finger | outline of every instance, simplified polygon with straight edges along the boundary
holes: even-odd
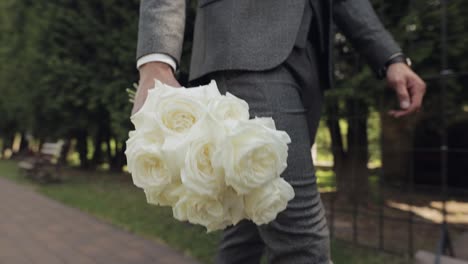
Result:
[[[148,89],[150,89],[151,88],[146,88],[150,86],[147,82],[141,82],[140,85],[141,86],[137,89],[131,114],[132,115],[139,111],[143,105],[146,99],[148,93]]]
[[[173,76],[164,76],[161,78],[156,78],[146,82],[150,84],[149,89],[150,89],[154,88],[151,86],[154,85],[155,81],[157,80],[166,85],[170,86],[174,88],[178,88],[182,87],[175,77]]]
[[[426,84],[419,78],[417,76],[415,80],[410,82],[411,84],[411,88],[410,86],[412,104],[411,107],[412,108],[416,111],[421,108],[423,100],[426,90]]]
[[[157,80],[164,84],[172,87],[177,88],[181,87],[180,83],[177,80],[175,76],[172,72],[164,74],[159,74],[151,77],[147,79],[145,79],[145,82],[147,82],[152,85],[154,85],[156,80]]]
[[[408,90],[407,83],[405,79],[400,79],[395,81],[394,86],[395,91],[396,91],[399,102],[400,108],[403,109],[407,109],[410,107],[411,103],[410,96],[408,92]]]
[[[403,110],[390,110],[389,113],[392,116],[397,118],[409,115],[413,113],[418,111],[420,107],[420,105],[412,103],[407,109]]]
[[[411,105],[410,107],[405,110],[391,110],[387,113],[390,115],[396,118],[397,118],[409,115],[418,111],[419,111],[420,107],[420,105]]]
[[[424,82],[419,77],[415,76],[416,77],[408,82],[410,84],[409,88],[411,100],[411,106],[404,110],[395,110],[389,111],[389,114],[397,118],[411,114],[419,111],[422,105],[423,98],[426,90],[426,86]]]
[[[148,94],[148,90],[153,89],[155,79],[145,79],[141,81],[135,95],[134,103],[131,114],[132,115],[139,111],[143,105],[146,100]],[[164,76],[164,78],[157,79],[163,83],[176,88],[181,87],[181,86],[178,81],[177,81],[173,75],[168,75],[170,76]]]
[[[393,117],[395,118],[399,118],[410,114],[412,112],[408,110],[391,110],[387,112],[389,113],[388,114]]]
[[[143,101],[139,98],[136,98],[134,102],[133,107],[131,113],[131,115],[133,115],[137,112],[139,111],[143,104],[141,101]]]
[[[167,84],[173,87],[180,88],[178,87],[182,87],[178,81],[174,78],[171,78],[170,81],[169,79]]]

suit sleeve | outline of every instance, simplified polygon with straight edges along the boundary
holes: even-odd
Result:
[[[399,46],[390,34],[383,26],[370,3],[369,0],[335,0],[333,11],[333,15],[337,26],[351,42],[353,45],[366,59],[375,72],[385,65],[388,59],[393,55],[402,51]]]
[[[171,57],[179,64],[182,51],[185,23],[185,11],[186,0],[141,0],[140,7],[140,12],[138,34],[137,59],[138,59],[146,55],[157,53],[165,54]]]

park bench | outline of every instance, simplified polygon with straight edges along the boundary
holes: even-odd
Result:
[[[30,178],[38,181],[43,183],[54,182],[58,182],[62,180],[62,177],[60,171],[60,157],[63,147],[64,143],[63,141],[59,141],[54,143],[50,142],[44,143],[38,153],[32,156],[26,158],[18,163],[19,168],[25,172],[26,176]]]

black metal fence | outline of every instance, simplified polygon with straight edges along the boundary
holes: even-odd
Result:
[[[350,158],[353,164],[340,173],[349,178],[344,182],[337,173],[336,154],[333,175],[339,189],[321,193],[327,211],[330,230],[333,237],[380,250],[410,256],[420,249],[431,251],[437,254],[458,255],[452,248],[452,239],[468,230],[468,93],[465,87],[468,83],[468,56],[468,47],[468,32],[464,31],[468,23],[468,5],[461,0],[436,0],[430,1],[410,0],[398,17],[386,17],[386,8],[399,2],[381,3],[378,7],[384,22],[400,24],[393,27],[393,31],[400,32],[400,41],[404,42],[405,52],[416,59],[415,68],[427,84],[428,90],[424,107],[420,113],[410,118],[395,121],[384,113],[393,105],[390,91],[379,90],[381,95],[375,102],[374,115],[359,112],[359,105],[351,102],[349,93],[342,93],[329,101],[346,102],[348,111],[354,107],[351,113],[327,112],[327,120],[346,120],[348,124],[348,155],[367,158],[376,154],[381,163],[365,171],[369,194],[362,195],[360,160]],[[351,122],[380,123],[378,140],[365,146],[359,145],[358,133],[364,133],[355,123],[351,128]],[[318,138],[317,151],[343,151],[340,146],[337,150],[333,138],[325,144]],[[341,54],[342,60],[353,61],[345,54]],[[318,170],[323,172],[327,166],[321,166],[318,161]],[[346,77],[343,82],[337,86],[346,86]],[[352,192],[343,192],[348,187]],[[349,70],[348,77],[354,73]],[[332,130],[333,126],[328,125],[328,129]],[[357,143],[358,147],[350,148]]]

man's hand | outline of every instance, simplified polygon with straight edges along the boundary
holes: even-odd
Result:
[[[418,111],[421,107],[423,98],[426,91],[426,85],[422,79],[418,75],[412,71],[410,67],[403,63],[395,63],[388,66],[386,78],[389,86],[395,90],[399,101],[400,109],[388,111],[390,115],[396,118],[402,117]]]
[[[151,62],[141,66],[139,70],[140,72],[140,76],[139,85],[136,94],[132,111],[132,115],[138,111],[143,105],[146,99],[148,92],[148,90],[154,87],[155,78],[156,79],[168,85],[175,87],[182,87],[175,78],[172,68],[168,64],[160,62]]]

